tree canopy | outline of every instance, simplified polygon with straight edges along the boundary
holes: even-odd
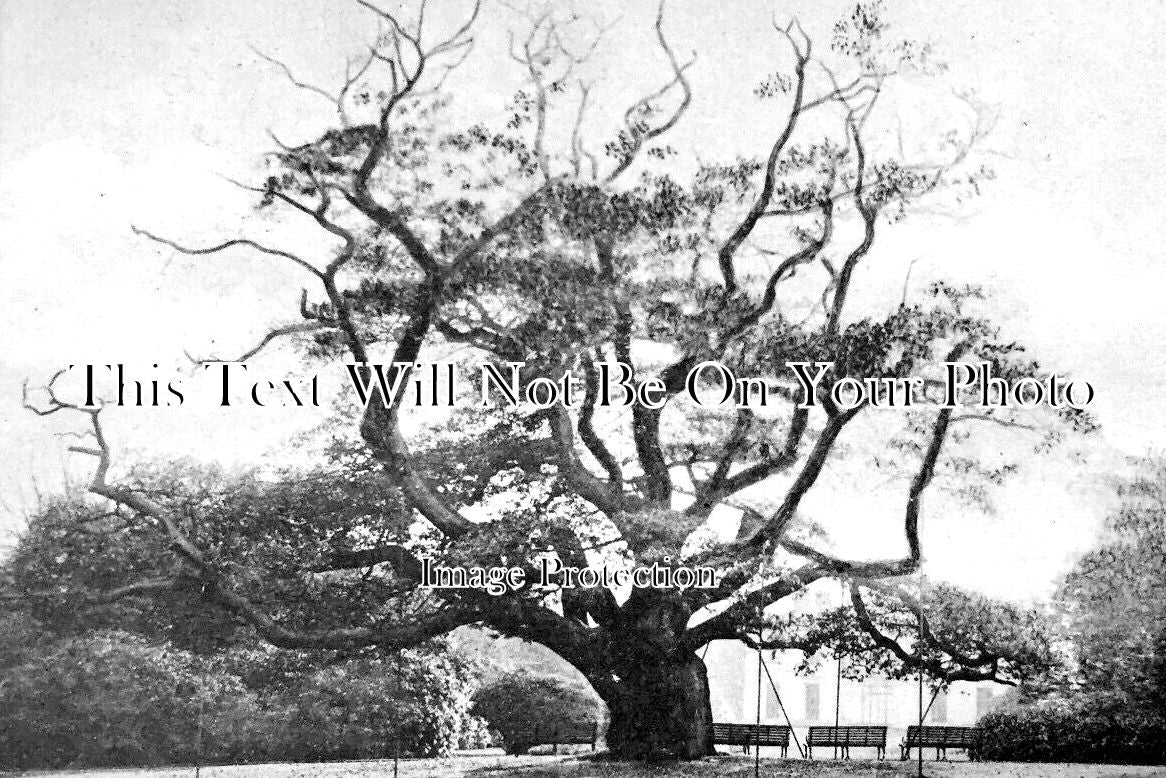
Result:
[[[90,490],[115,504],[106,528],[117,540],[90,540],[75,523],[59,540],[107,557],[107,573],[91,579],[107,598],[189,595],[281,647],[341,649],[409,646],[468,623],[542,643],[579,668],[613,711],[608,743],[618,752],[697,756],[711,750],[707,685],[694,651],[718,638],[774,647],[822,645],[825,632],[793,638],[766,618],[767,607],[826,577],[848,580],[860,648],[882,668],[925,667],[940,679],[1009,681],[1042,647],[1016,643],[1015,614],[941,587],[919,641],[904,636],[900,616],[918,609],[903,578],[919,570],[924,497],[938,483],[975,500],[1016,470],[1016,458],[1045,451],[1067,430],[1091,430],[1089,415],[1065,406],[1043,415],[1017,406],[978,408],[976,388],[960,390],[966,405],[946,405],[935,395],[946,363],[984,364],[1011,394],[1048,380],[1049,372],[995,325],[979,288],[936,282],[923,299],[893,298],[876,310],[851,311],[863,269],[885,232],[922,211],[957,207],[993,177],[974,154],[993,123],[991,111],[968,95],[950,95],[904,115],[899,82],[937,75],[943,69],[928,44],[896,38],[878,3],[859,3],[818,46],[796,20],[772,27],[785,53],[754,91],[774,130],[759,157],[720,159],[670,146],[670,133],[692,110],[691,68],[670,43],[664,2],[650,31],[664,64],[658,89],[629,104],[616,125],[598,128],[588,118],[602,87],[586,66],[607,30],[558,6],[516,11],[508,55],[527,78],[503,122],[450,126],[444,112],[459,96],[442,88],[473,44],[478,3],[451,29],[434,30],[422,4],[411,17],[359,0],[381,31],[336,91],[293,81],[334,101],[336,123],[309,140],[276,143],[253,190],[257,207],[313,223],[335,246],[321,257],[240,237],[200,247],[135,226],[141,236],[189,256],[254,250],[309,280],[292,321],[276,326],[242,356],[251,360],[272,343],[290,338],[310,363],[353,362],[367,382],[371,363],[391,364],[390,381],[453,345],[479,361],[522,362],[525,382],[581,371],[586,392],[577,408],[458,409],[443,417],[419,415],[401,390],[356,409],[359,440],[341,439],[318,471],[269,483],[253,480],[209,487],[183,479],[115,479],[100,407],[81,406],[50,387],[25,401],[35,412],[84,414],[91,440],[73,448],[97,462]],[[548,553],[573,566],[671,561],[715,567],[722,577],[713,589],[562,589],[549,595],[530,586],[510,595],[417,588],[421,554],[451,565],[533,565]],[[847,450],[902,481],[902,553],[886,559],[844,559],[816,536],[802,500]],[[763,382],[776,401],[763,408],[701,407],[682,392],[692,368],[710,360]],[[597,362],[624,363],[632,380],[658,379],[664,403],[604,409],[594,371]],[[812,407],[798,402],[790,361],[827,365]],[[926,390],[911,410],[882,411],[891,379],[914,379]],[[841,404],[826,388],[844,378],[883,387],[862,402]],[[737,516],[735,533],[709,529],[714,509]],[[908,134],[901,125],[931,108],[937,114]],[[145,577],[118,580],[127,568]]]
[[[1137,475],[1119,487],[1120,507],[1107,519],[1104,537],[1097,547],[1082,555],[1065,579],[1057,596],[1075,663],[1074,682],[1083,688],[1114,690],[1126,696],[1129,707],[1161,711],[1166,705],[1166,628],[1162,625],[1166,609],[1166,463],[1159,456],[1140,460]]]

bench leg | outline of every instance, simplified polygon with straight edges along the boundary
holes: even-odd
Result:
[[[807,744],[806,753],[807,755],[807,759],[813,760],[812,751],[812,747],[808,745]]]
[[[901,753],[900,758],[901,761],[907,761],[909,758],[910,747],[901,745],[900,748]]]

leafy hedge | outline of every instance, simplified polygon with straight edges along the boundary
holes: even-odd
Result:
[[[57,642],[6,672],[0,687],[0,767],[38,767],[142,765],[195,761],[197,750],[217,760],[245,760],[252,744],[268,740],[268,734],[259,732],[264,718],[255,695],[247,691],[237,677],[206,672],[192,655],[149,644],[140,638],[113,632]]]
[[[552,730],[556,725],[564,727],[570,724],[597,725],[602,719],[602,703],[592,690],[580,684],[575,684],[558,677],[537,675],[521,671],[505,674],[478,690],[473,699],[472,713],[482,718],[501,735],[504,747],[508,753],[523,753],[535,744],[528,741],[536,725],[544,731]]]
[[[473,687],[467,668],[444,654],[406,652],[406,659],[399,664],[379,659],[326,668],[306,677],[292,700],[295,725],[288,755],[312,761],[389,757],[398,751],[411,757],[448,755],[458,747],[469,724],[468,715]]]
[[[1166,711],[1146,711],[1113,694],[1093,693],[1066,698],[1053,698],[988,713],[978,722],[984,733],[977,753],[983,759],[1000,761],[1147,764],[1166,764]]]
[[[202,657],[122,632],[109,631],[11,648],[0,639],[0,676],[0,769],[45,768],[253,762],[277,759],[308,761],[392,756],[399,749],[404,757],[447,754],[464,742],[481,741],[481,728],[468,714],[475,681],[467,663],[441,651],[408,651],[399,659],[350,660],[304,671],[293,658],[287,667],[279,667],[280,654],[259,651],[256,658]]]

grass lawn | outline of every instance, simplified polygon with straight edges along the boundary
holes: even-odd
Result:
[[[520,778],[632,778],[638,776],[669,778],[747,778],[754,775],[753,758],[737,755],[711,758],[697,762],[651,765],[607,762],[583,756],[533,756],[515,757],[480,753],[440,759],[401,760],[399,778],[500,778],[505,775]],[[1166,777],[1165,766],[1058,765],[1008,763],[924,762],[924,774],[933,778],[1135,778]],[[280,764],[202,767],[201,778],[387,778],[393,775],[392,761],[362,761],[315,764]],[[855,760],[847,762],[827,760],[761,759],[760,775],[769,778],[859,778],[906,777],[915,775],[915,762]],[[55,778],[192,778],[194,768],[162,768],[146,770],[128,769],[33,773]]]

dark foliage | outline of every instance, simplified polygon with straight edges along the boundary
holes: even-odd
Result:
[[[1025,689],[1030,697],[1044,697],[987,715],[981,722],[987,734],[982,750],[985,758],[1020,761],[1059,761],[1166,764],[1166,585],[1166,461],[1151,459],[1140,462],[1138,475],[1120,487],[1121,507],[1108,518],[1101,543],[1078,560],[1058,591],[1057,603],[1068,661]]]
[[[979,757],[999,761],[1142,764],[1166,764],[1166,717],[1161,710],[1155,714],[1131,705],[1128,699],[1109,693],[1078,694],[1070,699],[1058,698],[1023,704],[987,714],[979,722],[985,733],[979,749]]]
[[[602,702],[586,687],[556,677],[535,675],[520,671],[503,675],[474,694],[472,712],[486,721],[492,729],[500,733],[507,753],[523,753],[535,744],[529,740],[537,725],[543,733],[553,731],[557,725],[562,728],[593,725],[602,722]]]
[[[8,613],[4,625],[16,639],[4,642],[4,681],[0,685],[0,769],[12,769],[250,762],[273,760],[323,761],[345,758],[446,755],[462,743],[481,744],[481,725],[467,714],[474,683],[468,664],[446,652],[429,650],[405,651],[401,656],[342,661],[308,653],[237,647],[222,656],[206,657],[124,632],[102,631],[45,642],[46,632],[27,615]]]
[[[294,724],[285,754],[307,761],[391,757],[397,754],[409,756],[447,756],[458,746],[467,727],[467,717],[473,685],[464,665],[449,656],[428,652],[408,652],[407,660],[397,665],[388,659],[376,658],[324,668],[304,678],[299,686],[286,695]]]
[[[264,713],[256,696],[235,676],[214,672],[191,653],[155,646],[127,633],[107,632],[84,638],[71,638],[43,647],[6,672],[0,688],[0,768],[151,765],[195,762],[199,750],[207,760],[240,761],[262,756],[275,734],[266,728],[275,722]]]

